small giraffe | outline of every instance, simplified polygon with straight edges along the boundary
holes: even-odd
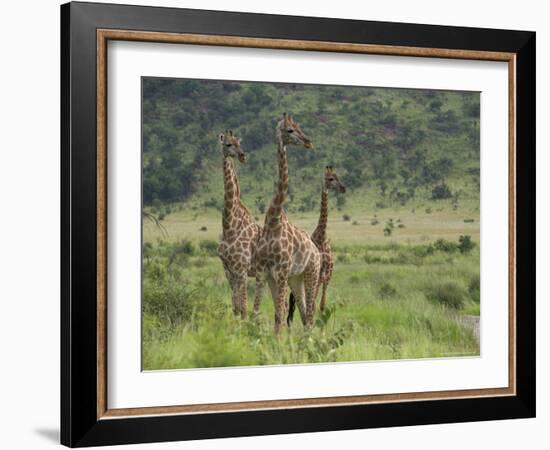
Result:
[[[312,233],[311,238],[319,250],[321,255],[321,266],[319,280],[319,285],[322,286],[322,292],[320,304],[320,310],[324,311],[326,303],[326,294],[328,286],[330,282],[333,270],[333,259],[331,250],[330,241],[327,236],[328,202],[328,197],[329,191],[341,193],[345,193],[346,189],[344,184],[340,181],[336,173],[331,166],[326,166],[321,193],[320,214],[317,227]],[[295,308],[295,298],[291,292],[289,303],[289,310],[287,320],[288,326],[292,321]]]
[[[232,291],[232,297],[233,311],[235,315],[240,315],[243,320],[247,317],[247,276],[256,277],[252,265],[252,256],[255,252],[257,241],[261,232],[261,227],[256,224],[250,212],[240,198],[240,190],[233,159],[237,157],[242,164],[246,161],[246,156],[240,146],[241,139],[233,135],[233,131],[229,130],[219,136],[219,140],[223,151],[224,197],[224,205],[222,217],[222,234],[221,241],[218,247],[218,254],[222,261],[225,273]]]
[[[311,142],[291,116],[284,113],[276,128],[278,167],[279,178],[276,193],[266,214],[264,226],[259,240],[255,259],[257,283],[261,282],[260,278],[265,274],[270,288],[275,308],[275,333],[279,336],[286,314],[288,286],[297,298],[300,313],[303,324],[308,327],[312,325],[315,311],[315,303],[321,259],[318,249],[307,234],[297,228],[289,222],[283,209],[288,190],[288,172],[287,145],[300,145],[308,149],[314,148]],[[261,298],[257,291],[254,307],[255,313],[259,308]]]

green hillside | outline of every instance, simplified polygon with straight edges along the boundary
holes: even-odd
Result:
[[[332,164],[348,187],[348,193],[338,200],[338,206],[359,206],[379,209],[418,205],[439,198],[449,198],[456,204],[465,203],[477,209],[479,201],[479,93],[404,89],[330,86],[176,79],[143,78],[143,193],[145,205],[170,210],[167,205],[181,202],[190,207],[216,210],[221,207],[223,189],[221,168],[222,160],[217,138],[220,132],[230,128],[243,139],[242,146],[249,158],[247,164],[238,167],[243,198],[257,216],[263,212],[273,193],[276,176],[275,126],[283,111],[291,112],[314,143],[315,152],[291,147],[289,151],[291,182],[287,210],[291,213],[317,210],[319,188],[324,165]]]

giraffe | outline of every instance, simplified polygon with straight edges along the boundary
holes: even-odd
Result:
[[[224,206],[222,216],[222,232],[221,241],[218,247],[218,254],[223,264],[224,270],[232,291],[232,304],[234,314],[244,319],[247,317],[247,276],[256,276],[251,262],[261,230],[260,226],[256,224],[250,212],[240,198],[240,190],[233,159],[237,157],[242,164],[246,161],[246,156],[240,146],[241,139],[234,135],[230,129],[219,135],[219,140],[222,147],[223,155],[224,191]]]
[[[297,228],[289,222],[283,208],[288,190],[288,172],[287,145],[301,145],[309,150],[313,148],[312,143],[291,116],[285,113],[276,128],[278,168],[278,181],[276,193],[266,214],[263,230],[259,238],[255,260],[257,282],[262,282],[258,279],[265,273],[275,306],[275,334],[280,335],[286,313],[288,286],[297,299],[302,322],[307,327],[312,325],[314,315],[320,265],[320,255],[318,249],[307,234]],[[253,310],[258,310],[261,299],[257,291]]]
[[[326,303],[326,292],[331,279],[333,268],[333,259],[331,249],[330,242],[327,236],[328,203],[329,190],[340,193],[346,193],[345,185],[340,181],[332,166],[326,166],[324,176],[321,192],[320,213],[317,227],[316,227],[311,236],[312,240],[318,248],[321,255],[321,266],[319,280],[319,286],[322,286],[322,291],[320,305],[320,310],[324,311]],[[295,299],[293,294],[291,293],[289,301],[289,310],[287,320],[288,326],[292,321],[295,308]]]

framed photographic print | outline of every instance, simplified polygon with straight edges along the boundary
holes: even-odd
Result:
[[[535,416],[535,33],[528,32],[70,2],[61,7],[62,100],[62,199],[61,441],[70,447],[531,417]]]

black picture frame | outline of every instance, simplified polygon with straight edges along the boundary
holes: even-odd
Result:
[[[535,33],[531,32],[350,20],[87,3],[78,2],[61,5],[61,444],[73,447],[306,432],[535,417],[535,91]],[[97,367],[98,356],[97,313],[97,217],[96,58],[98,29],[130,30],[366,44],[410,47],[510,52],[516,55],[516,312],[516,395],[510,396],[296,408],[219,413],[146,416],[111,419],[97,418]]]

